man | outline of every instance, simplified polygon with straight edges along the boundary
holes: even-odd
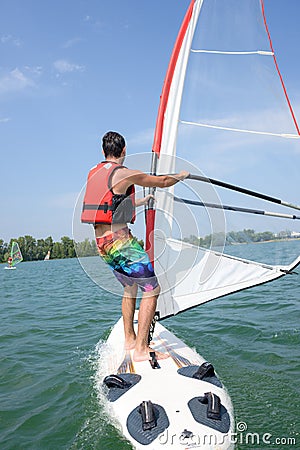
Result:
[[[135,190],[134,185],[145,187],[157,187],[164,188],[169,187],[184,179],[190,174],[184,170],[173,176],[153,176],[137,170],[131,170],[123,166],[126,154],[126,146],[124,138],[119,133],[110,131],[103,136],[103,152],[106,160],[90,170],[86,189],[81,220],[86,223],[93,223],[97,245],[101,257],[112,269],[115,276],[125,289],[122,301],[122,313],[124,325],[125,341],[126,350],[134,349],[133,357],[134,361],[141,361],[151,359],[149,353],[153,351],[148,345],[148,335],[151,323],[155,312],[160,289],[153,267],[147,254],[134,238],[128,228],[127,223],[133,223],[135,219],[135,206],[146,205],[152,195],[139,200],[135,200]],[[140,305],[138,320],[138,331],[135,335],[133,321],[138,286],[143,293]],[[162,359],[169,356],[156,351],[156,359]]]

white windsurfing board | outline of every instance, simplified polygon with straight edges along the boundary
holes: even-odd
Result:
[[[99,362],[99,371],[104,381],[104,376],[111,375],[117,375],[127,386],[108,386],[103,382],[102,387],[109,404],[107,409],[112,418],[119,426],[123,434],[131,443],[134,448],[154,450],[163,449],[187,449],[192,448],[211,449],[234,449],[231,436],[234,431],[234,423],[233,410],[230,398],[226,390],[216,374],[211,374],[201,380],[193,377],[199,368],[205,361],[202,357],[158,322],[156,324],[151,347],[155,350],[170,354],[169,358],[158,361],[160,368],[152,368],[150,361],[134,362],[132,356],[133,351],[124,351],[124,344],[123,321],[122,317],[113,328],[107,342],[105,354],[103,353]],[[204,396],[208,393],[216,394],[220,400],[218,419],[208,417],[208,405]],[[144,426],[140,406],[143,401],[151,401],[152,405],[147,404],[147,410],[154,420],[150,425],[151,429],[142,429],[149,426],[146,418]],[[209,395],[214,402],[217,397]]]

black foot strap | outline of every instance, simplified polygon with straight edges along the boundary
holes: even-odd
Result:
[[[113,388],[111,387],[122,389],[124,389],[132,385],[118,375],[111,374],[113,375],[109,375],[104,378],[103,383],[109,388]]]
[[[170,425],[167,415],[163,407],[157,404],[152,403],[151,414],[153,413],[154,418],[153,425],[155,420],[155,426],[152,427],[151,415],[149,415],[149,403],[147,408],[145,408],[145,416],[146,414],[146,409],[148,412],[148,418],[143,426],[142,410],[141,405],[137,406],[129,415],[127,419],[126,425],[129,433],[137,442],[145,446],[150,444],[157,439],[159,435],[165,431]],[[144,429],[145,425],[150,428]]]
[[[230,429],[230,422],[231,424],[230,416],[226,408],[221,404],[219,404],[217,398],[214,399],[215,403],[213,405],[213,397],[210,397],[210,393],[205,395],[205,401],[203,397],[194,397],[188,402],[188,406],[192,414],[195,421],[212,429],[218,431],[222,433],[227,433]],[[215,406],[217,402],[220,406],[219,416],[218,414],[218,406]],[[201,402],[206,402],[206,404]]]
[[[214,385],[222,388],[222,384],[215,374],[211,375],[213,372],[209,370],[205,372],[209,374],[208,375],[198,374],[200,368],[203,367],[203,364],[211,364],[209,363],[203,363],[201,367],[194,365],[187,365],[189,366],[182,367],[177,371],[179,375],[181,375],[185,376],[189,378],[193,378],[199,380],[199,382],[203,381]],[[201,377],[203,378],[198,378],[199,375]]]
[[[208,362],[204,362],[193,375],[193,379],[194,378],[201,380],[205,377],[211,377],[215,376],[214,368],[212,364]]]
[[[106,392],[109,401],[113,402],[119,399],[123,395],[130,389],[134,387],[141,379],[141,375],[129,373],[125,373],[123,374],[117,374],[119,375],[113,374],[109,375],[104,378],[103,383],[108,389],[108,392]]]
[[[150,430],[155,427],[156,427],[157,423],[156,424],[156,419],[152,402],[150,400],[148,401],[144,401],[140,404],[139,411],[142,417],[142,425],[143,431]]]
[[[219,397],[215,394],[211,392],[207,392],[209,393],[205,393],[204,397],[199,397],[199,401],[204,404],[208,404],[207,411],[207,416],[209,419],[220,420],[221,420],[221,402]]]
[[[160,367],[160,366],[157,360],[156,355],[154,351],[150,352],[149,354],[151,358],[150,362],[152,369],[159,369]]]

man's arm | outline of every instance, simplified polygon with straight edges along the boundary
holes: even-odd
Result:
[[[171,176],[167,175],[158,176],[150,175],[140,171],[123,168],[123,170],[117,170],[113,176],[112,183],[113,189],[116,194],[120,194],[125,193],[129,186],[135,184],[144,187],[155,187],[166,188],[172,186],[178,182],[186,178],[190,173],[186,171],[182,171],[179,173]]]
[[[150,175],[140,171],[128,170],[126,174],[126,182],[128,185],[135,184],[144,187],[156,187],[165,188],[170,187],[174,185],[178,182],[185,179],[189,176],[189,172],[185,171],[180,172],[171,176],[169,175],[164,175],[160,176]],[[125,182],[125,177],[124,180]]]

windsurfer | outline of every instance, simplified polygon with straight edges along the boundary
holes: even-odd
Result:
[[[8,267],[11,268],[12,266],[12,264],[13,260],[11,256],[9,256],[7,262],[8,263]]]
[[[134,349],[133,360],[140,361],[150,359],[149,351],[153,351],[148,345],[148,335],[150,327],[156,308],[160,287],[147,253],[132,235],[127,225],[128,221],[133,223],[135,218],[134,207],[147,204],[153,196],[149,195],[136,201],[134,194],[134,186],[167,188],[186,178],[190,174],[184,171],[172,176],[159,176],[149,175],[138,170],[132,170],[123,166],[126,154],[126,146],[125,139],[119,133],[110,131],[105,134],[102,141],[105,161],[93,169],[94,182],[89,175],[82,216],[82,221],[94,224],[96,241],[100,256],[111,268],[118,281],[124,286],[124,292],[122,302],[122,313],[124,325],[125,341],[126,350]],[[142,291],[142,297],[139,310],[137,335],[134,330],[133,323],[138,286]],[[96,211],[91,212],[96,201],[95,194],[95,187],[103,191],[104,183],[108,202],[98,199]],[[163,359],[169,357],[165,353],[155,352],[157,359]],[[107,219],[107,212],[110,207],[110,196],[112,196],[111,202],[112,220]],[[122,206],[128,211],[120,211]],[[93,183],[94,192],[91,191]],[[92,213],[94,218],[90,219]]]

